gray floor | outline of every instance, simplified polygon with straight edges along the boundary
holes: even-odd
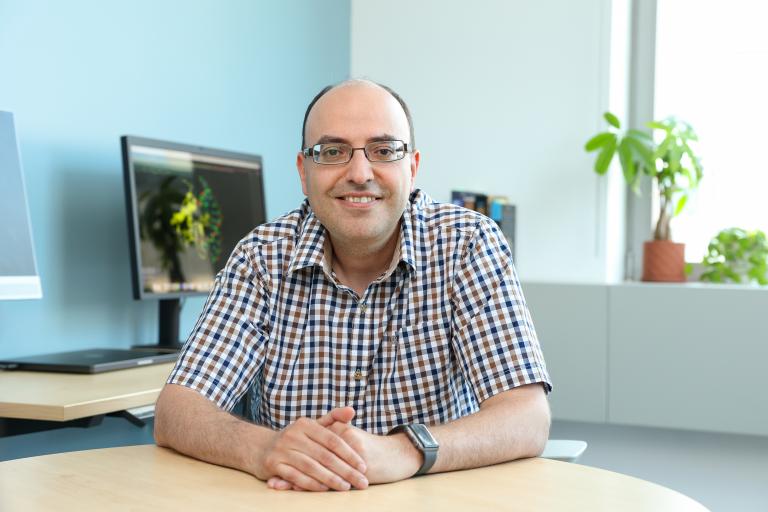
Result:
[[[578,463],[623,473],[654,482],[683,493],[695,499],[714,512],[768,512],[768,437],[747,436],[652,428],[556,421],[552,425],[550,439],[580,439],[590,444]]]

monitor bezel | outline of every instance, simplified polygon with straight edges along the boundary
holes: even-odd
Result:
[[[32,262],[35,274],[5,275],[0,276],[0,300],[27,300],[43,298],[43,293],[34,241],[24,168],[16,129],[15,117],[13,112],[0,110],[0,116],[7,117],[10,123],[16,160],[16,168],[19,172],[25,212],[26,226],[30,241]]]
[[[141,146],[186,152],[203,156],[240,160],[257,164],[260,175],[259,184],[262,201],[264,201],[264,182],[262,158],[260,155],[162,140],[124,134],[121,138],[121,143],[126,209],[126,216],[128,224],[133,296],[135,300],[152,300],[177,299],[196,296],[205,296],[210,292],[184,291],[165,293],[157,293],[145,292],[142,285],[141,276],[140,232],[138,214],[134,207],[137,203],[135,184],[135,173],[130,148],[134,146]],[[266,204],[263,204],[264,212],[266,219]]]

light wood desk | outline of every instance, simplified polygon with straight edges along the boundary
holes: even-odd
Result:
[[[94,374],[73,374],[46,372],[18,371],[0,371],[0,417],[6,418],[57,421],[61,422],[109,413],[154,404],[173,366],[173,362],[149,366]]]
[[[505,510],[548,511],[603,511],[706,512],[702,505],[679,493],[649,482],[616,473],[574,464],[543,459],[530,459],[479,469],[419,477],[392,484],[373,486],[364,491],[313,493],[269,490],[264,483],[245,473],[201,462],[153,445],[145,445],[58,454],[0,462],[0,510],[8,512],[47,510],[67,511],[140,510],[165,511],[199,511],[278,510],[282,512],[316,510],[363,511],[368,512],[402,510],[429,511]]]

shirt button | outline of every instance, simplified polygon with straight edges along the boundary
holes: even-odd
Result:
[[[354,379],[358,381],[361,380],[362,380],[363,376],[361,369],[356,369],[354,373]]]
[[[366,313],[368,307],[366,303],[360,303],[359,306],[361,313]]]

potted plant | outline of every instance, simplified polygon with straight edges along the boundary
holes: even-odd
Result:
[[[700,280],[718,283],[731,282],[738,283],[745,282],[755,282],[760,285],[768,285],[768,239],[765,233],[759,230],[749,231],[738,228],[729,228],[721,231],[710,241],[707,252],[702,262],[705,271],[700,275]]]
[[[702,177],[702,167],[699,158],[688,143],[699,140],[690,125],[673,117],[647,123],[650,129],[659,133],[660,137],[656,139],[649,133],[634,129],[622,130],[618,117],[607,111],[603,116],[609,125],[608,130],[597,134],[585,144],[586,152],[598,151],[593,170],[603,176],[608,170],[614,155],[618,154],[625,180],[634,192],[638,195],[640,179],[644,175],[656,180],[659,197],[659,214],[653,235],[653,240],[645,242],[643,250],[643,281],[679,282],[685,280],[684,244],[672,242],[670,220],[683,210],[691,191],[695,189]]]

